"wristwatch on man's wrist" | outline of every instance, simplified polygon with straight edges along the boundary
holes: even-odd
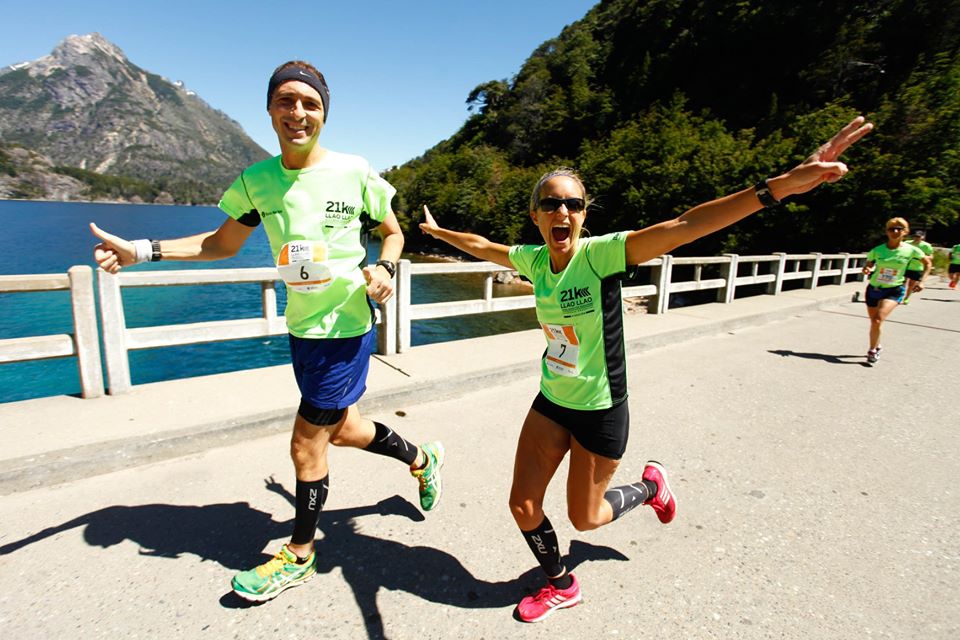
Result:
[[[754,186],[755,193],[758,199],[765,208],[770,208],[778,205],[781,203],[773,196],[766,179],[763,179]]]
[[[385,260],[379,260],[374,264],[377,266],[382,266],[389,274],[392,279],[395,275],[396,269],[396,265],[393,261]]]

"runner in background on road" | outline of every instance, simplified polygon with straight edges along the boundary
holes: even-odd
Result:
[[[905,274],[906,280],[906,291],[902,305],[908,305],[910,300],[911,294],[922,290],[925,277],[929,275],[929,271],[924,271],[924,264],[919,260],[915,258],[910,260]],[[925,241],[926,232],[922,230],[918,229],[911,232],[908,243],[920,249],[927,256],[933,256],[933,248],[931,244]]]
[[[871,364],[878,360],[883,350],[880,342],[883,323],[903,300],[906,293],[906,280],[907,266],[915,259],[922,265],[923,270],[914,288],[917,292],[923,289],[922,281],[929,274],[933,261],[919,248],[902,240],[909,234],[909,223],[903,217],[894,217],[887,221],[885,227],[888,241],[869,250],[862,274],[869,276],[865,297],[870,324],[867,362]]]
[[[290,451],[296,474],[296,508],[292,537],[269,562],[234,576],[232,587],[239,596],[250,601],[268,601],[287,588],[301,584],[315,575],[315,533],[328,488],[327,445],[356,447],[404,462],[419,483],[420,505],[426,512],[435,508],[441,496],[440,470],[444,461],[444,449],[439,441],[416,446],[383,424],[361,417],[356,404],[365,390],[370,357],[374,342],[374,303],[383,303],[392,296],[395,264],[401,253],[404,238],[390,203],[396,190],[378,175],[365,159],[321,148],[318,140],[329,113],[330,95],[324,76],[308,62],[290,61],[277,68],[268,82],[267,107],[282,155],[249,166],[225,192],[219,205],[229,218],[214,231],[174,240],[126,240],[89,225],[101,242],[94,249],[94,258],[106,272],[117,273],[121,268],[150,260],[215,260],[234,256],[262,221],[280,274],[287,285],[286,317],[294,372],[302,397],[293,426]],[[368,215],[383,239],[378,262],[368,267],[363,227]]]
[[[950,251],[950,263],[948,268],[950,281],[948,286],[952,289],[955,289],[960,278],[960,244],[956,244]]]
[[[857,117],[795,169],[733,194],[695,207],[677,218],[642,229],[588,238],[580,238],[590,201],[581,179],[570,169],[559,169],[543,175],[532,192],[528,214],[543,238],[544,245],[505,246],[474,234],[440,228],[425,205],[421,230],[477,258],[517,270],[534,284],[537,316],[548,344],[541,360],[540,393],[536,396],[522,426],[517,447],[509,503],[515,522],[546,575],[547,585],[536,594],[522,598],[516,611],[521,621],[538,622],[557,609],[573,606],[581,600],[580,584],[564,565],[557,535],[542,508],[546,489],[566,454],[570,452],[566,515],[579,531],[595,529],[616,520],[640,504],[651,506],[661,523],[670,523],[676,515],[676,499],[669,486],[665,466],[651,460],[635,483],[608,488],[627,445],[629,424],[621,300],[621,278],[629,266],[637,265],[732,224],[791,195],[804,193],[825,182],[835,182],[847,173],[847,166],[837,160],[844,150],[871,130],[872,125]]]

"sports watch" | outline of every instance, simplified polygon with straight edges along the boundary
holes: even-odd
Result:
[[[773,195],[767,183],[766,178],[757,183],[754,187],[755,193],[758,199],[765,208],[768,208],[776,206],[781,203]]]
[[[379,260],[374,264],[377,266],[382,266],[389,274],[392,279],[395,275],[396,269],[396,265],[393,261],[385,260]]]

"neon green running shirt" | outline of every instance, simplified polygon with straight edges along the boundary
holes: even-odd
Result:
[[[951,260],[951,264],[960,264],[960,244],[957,244],[952,248],[950,256]]]
[[[361,270],[368,260],[362,240],[362,215],[381,223],[389,214],[395,189],[378,175],[364,158],[329,151],[318,164],[299,170],[291,170],[284,167],[279,156],[255,164],[245,170],[223,195],[218,207],[235,220],[251,212],[257,212],[264,226],[274,258],[287,285],[287,303],[285,314],[289,332],[300,338],[342,338],[363,335],[372,328],[372,309],[366,295],[366,284]],[[298,282],[298,274],[302,274],[303,282]]]
[[[570,409],[593,410],[610,408],[626,398],[626,368],[623,335],[620,276],[626,269],[625,247],[626,231],[580,240],[576,252],[567,267],[560,273],[552,273],[548,248],[544,245],[519,245],[511,247],[509,257],[518,272],[533,283],[537,317],[548,344],[541,360],[541,391],[551,402]]]
[[[931,244],[922,240],[916,243],[908,241],[908,243],[920,249],[927,256],[931,256],[933,253],[933,248]],[[914,257],[910,262],[906,270],[915,271],[922,271],[924,268],[923,263]]]
[[[870,250],[867,256],[867,262],[875,262],[875,267],[870,277],[869,283],[874,287],[885,288],[900,286],[905,282],[905,275],[906,267],[912,258],[922,259],[924,255],[920,249],[903,241],[896,249],[891,249],[884,243]]]

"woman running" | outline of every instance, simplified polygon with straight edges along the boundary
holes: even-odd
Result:
[[[677,218],[637,230],[587,238],[580,238],[590,201],[581,179],[570,169],[558,169],[542,176],[530,196],[529,216],[541,233],[544,245],[504,246],[477,235],[440,228],[425,205],[422,231],[478,258],[517,270],[534,284],[537,316],[548,344],[541,361],[541,386],[522,427],[516,451],[510,506],[515,521],[545,573],[548,584],[536,594],[522,599],[516,611],[525,622],[538,622],[557,609],[573,606],[581,600],[580,585],[563,563],[556,534],[542,507],[546,488],[568,450],[570,455],[567,489],[568,518],[579,531],[595,529],[616,520],[641,503],[651,506],[662,523],[673,521],[677,502],[670,488],[664,466],[648,461],[639,481],[608,489],[626,447],[629,430],[620,287],[620,278],[628,266],[640,264],[729,225],[789,196],[806,192],[825,182],[834,182],[847,173],[847,167],[837,160],[843,151],[871,130],[873,125],[858,116],[804,162],[788,172],[728,196],[695,207]]]
[[[883,348],[880,344],[882,325],[892,312],[904,299],[906,292],[907,267],[914,259],[922,264],[923,271],[913,290],[919,291],[923,289],[922,281],[929,274],[933,261],[919,248],[903,240],[909,233],[909,224],[903,217],[893,217],[886,222],[887,241],[869,251],[862,273],[870,277],[865,294],[868,315],[870,320],[869,347],[866,358],[868,363],[873,364],[879,359]]]

